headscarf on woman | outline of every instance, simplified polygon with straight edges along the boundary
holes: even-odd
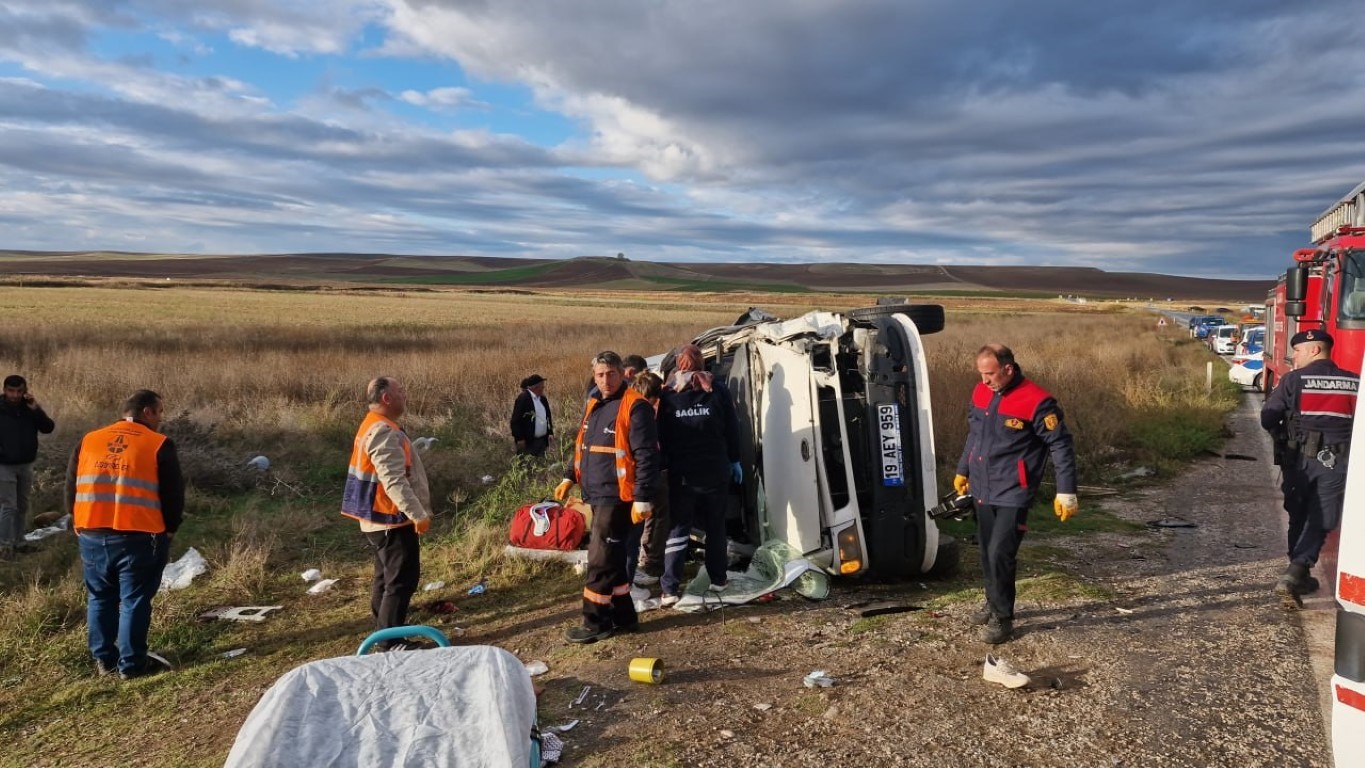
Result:
[[[713,376],[704,370],[701,348],[694,344],[687,344],[682,347],[675,357],[676,371],[669,377],[668,388],[679,392],[689,388],[710,392],[713,388]]]

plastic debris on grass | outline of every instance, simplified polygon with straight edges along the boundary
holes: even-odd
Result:
[[[314,582],[319,581],[322,577],[322,573],[319,569],[311,568],[301,573],[301,578],[307,582]]]
[[[329,590],[337,583],[338,579],[333,578],[320,580],[307,590],[307,594],[320,594]]]
[[[178,560],[167,565],[163,571],[160,591],[171,591],[183,589],[189,586],[195,577],[207,571],[207,563],[199,552],[191,546]]]
[[[742,573],[732,572],[727,574],[728,588],[719,595],[709,592],[710,581],[704,569],[688,584],[680,601],[674,606],[676,610],[687,611],[709,610],[726,605],[738,605],[761,600],[776,590],[791,586],[798,594],[809,599],[822,600],[829,596],[829,576],[812,562],[802,557],[800,552],[784,542],[774,540],[764,543],[754,553],[748,569]]]
[[[825,670],[815,670],[803,678],[803,684],[808,688],[819,688],[832,687],[835,683],[834,678],[830,677]]]

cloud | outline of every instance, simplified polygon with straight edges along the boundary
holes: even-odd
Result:
[[[945,0],[790,0],[780,3],[688,2],[498,3],[478,0],[225,0],[209,5],[160,0],[14,0],[0,9],[0,60],[22,68],[26,77],[0,81],[0,206],[41,189],[113,232],[138,229],[150,215],[101,195],[173,208],[176,224],[155,227],[180,242],[317,243],[333,231],[337,246],[431,252],[447,245],[528,254],[625,251],[636,257],[1087,264],[1118,269],[1158,268],[1241,276],[1277,273],[1314,215],[1365,177],[1365,157],[1358,150],[1358,104],[1365,100],[1365,31],[1340,21],[1355,12],[1345,0],[1295,6],[1266,0],[1078,4],[1063,0],[982,0],[968,9]],[[200,57],[233,46],[278,55],[281,68],[304,59],[329,61],[328,71],[307,95],[286,102],[269,89],[269,75],[226,68],[208,76],[174,72],[140,53],[96,54],[94,41],[110,31],[155,34]],[[388,68],[438,60],[463,76],[393,85],[340,76],[371,65]],[[486,95],[508,87],[529,91],[538,110],[568,118],[574,135],[540,140],[526,110]],[[23,229],[28,243],[59,244],[63,232],[33,224]],[[405,106],[440,113],[445,129],[416,122]]]
[[[467,106],[484,107],[488,106],[474,99],[469,89],[460,87],[441,87],[424,92],[413,90],[404,90],[399,94],[399,98],[406,103],[436,110],[450,110]]]

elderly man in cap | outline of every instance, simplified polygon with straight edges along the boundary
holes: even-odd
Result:
[[[553,433],[553,424],[551,410],[548,400],[544,395],[546,379],[539,374],[532,374],[520,382],[521,391],[515,401],[510,423],[511,431],[515,442],[517,455],[527,455],[537,457],[543,457],[549,444],[549,440]]]
[[[1284,507],[1288,515],[1288,567],[1275,586],[1276,593],[1294,597],[1315,592],[1320,584],[1309,573],[1328,534],[1338,526],[1342,515],[1348,454],[1360,376],[1337,366],[1330,358],[1334,339],[1323,329],[1309,329],[1295,334],[1290,341],[1294,370],[1284,376],[1265,401],[1260,416],[1262,427],[1270,432],[1275,442],[1277,463],[1281,464]]]

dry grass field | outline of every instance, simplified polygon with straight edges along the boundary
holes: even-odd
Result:
[[[569,439],[593,354],[605,348],[652,355],[733,318],[754,304],[788,317],[814,307],[844,309],[868,302],[865,297],[746,295],[324,291],[320,292],[0,286],[0,370],[26,374],[32,390],[59,424],[40,454],[35,512],[57,509],[64,459],[84,431],[112,420],[123,397],[142,386],[162,393],[192,488],[187,523],[175,540],[175,556],[194,545],[212,566],[190,589],[158,597],[151,641],[181,666],[177,673],[123,684],[93,677],[85,648],[84,597],[75,545],[64,536],[43,541],[42,550],[0,568],[0,740],[3,765],[220,765],[241,721],[269,682],[302,661],[350,653],[367,631],[368,561],[353,527],[335,512],[365,380],[379,374],[397,375],[410,389],[409,432],[440,438],[426,459],[439,520],[424,544],[423,580],[462,585],[491,574],[501,599],[472,606],[457,614],[458,623],[499,625],[503,645],[515,647],[515,614],[558,603],[573,606],[577,580],[561,568],[502,562],[503,521],[517,504],[548,492],[555,471],[513,466],[506,422],[518,380],[533,371],[547,375],[561,442]],[[996,339],[1014,346],[1025,371],[1057,394],[1077,435],[1083,484],[1102,484],[1137,463],[1172,471],[1185,458],[1216,447],[1235,394],[1223,385],[1204,391],[1203,366],[1210,354],[1178,333],[1161,339],[1149,317],[1117,306],[974,300],[949,302],[947,331],[927,337],[941,479],[949,476],[965,437],[965,400],[976,379],[972,359],[979,344]],[[197,622],[197,612],[222,604],[283,604],[282,617],[252,626]],[[296,574],[308,566],[344,580],[335,591],[307,597]],[[244,462],[259,452],[271,457],[271,472],[246,472]],[[1104,518],[1083,514],[1070,531],[1104,528]],[[219,654],[237,646],[251,649],[241,659],[222,661]]]

